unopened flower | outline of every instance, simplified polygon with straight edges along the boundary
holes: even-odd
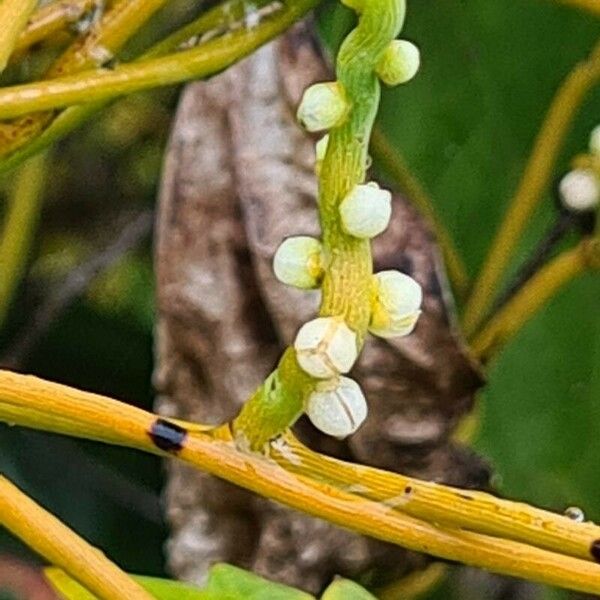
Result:
[[[312,289],[319,286],[323,273],[322,245],[317,239],[307,236],[295,236],[285,239],[277,250],[273,260],[274,271],[277,279],[285,284],[305,289]]]
[[[384,231],[388,226],[391,215],[391,192],[382,189],[375,183],[369,183],[355,186],[340,204],[340,215],[344,229],[350,234],[359,238],[372,238]]]
[[[395,86],[407,82],[415,76],[419,69],[420,65],[420,52],[417,46],[406,40],[393,40],[387,47],[376,68],[376,72],[380,79],[386,84],[390,86]]]
[[[325,130],[340,125],[346,118],[349,108],[342,85],[337,82],[326,82],[314,84],[305,90],[297,112],[297,119],[306,130],[313,132]]]
[[[347,377],[339,377],[341,378],[328,381],[320,382],[307,400],[306,413],[315,427],[326,434],[340,438],[344,438],[357,430],[366,418],[368,410],[366,401],[360,386],[353,380]]]
[[[341,318],[335,317],[320,317],[304,324],[299,330],[294,343],[298,363],[304,371],[315,378],[324,379],[332,378],[342,373],[347,373],[352,367],[358,355],[356,334],[349,328]]]
[[[422,288],[412,277],[395,270],[389,270],[374,274],[375,294],[369,330],[372,334],[385,338],[404,336],[412,332],[419,317],[422,300]]]
[[[589,144],[589,148],[591,153],[600,158],[600,125],[597,125],[592,131],[590,135]]]
[[[593,210],[598,206],[600,195],[600,182],[596,174],[591,169],[576,169],[566,174],[559,183],[559,194],[562,204],[568,209],[575,212],[585,212]]]

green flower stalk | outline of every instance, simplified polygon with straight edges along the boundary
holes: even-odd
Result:
[[[360,389],[349,379],[340,375],[349,371],[362,348],[377,301],[377,291],[374,282],[370,238],[384,230],[389,219],[389,193],[365,182],[369,141],[380,98],[380,80],[383,70],[386,84],[404,81],[415,73],[414,59],[408,68],[398,53],[398,44],[395,40],[404,22],[405,0],[371,0],[367,2],[345,0],[359,15],[358,25],[344,40],[337,58],[337,81],[316,84],[307,89],[298,110],[298,120],[308,131],[328,131],[318,145],[316,170],[319,180],[318,206],[322,233],[318,278],[322,293],[319,317],[300,328],[294,347],[286,350],[277,368],[247,403],[232,425],[239,446],[255,451],[264,451],[269,441],[286,431],[305,410],[321,430],[334,435],[346,435],[354,431],[366,415],[366,404],[363,412]],[[297,258],[301,270],[295,277],[279,276],[284,283],[303,286],[307,262],[305,253]],[[356,415],[346,424],[341,413],[351,405]],[[283,250],[275,259],[275,274],[283,273],[281,257]],[[328,397],[337,401],[327,406]],[[287,255],[286,264],[295,263]],[[362,203],[371,207],[365,211]]]

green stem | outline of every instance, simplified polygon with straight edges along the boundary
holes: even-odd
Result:
[[[342,227],[339,212],[340,203],[355,186],[364,182],[366,170],[369,141],[380,98],[380,83],[374,71],[386,48],[399,32],[404,19],[405,5],[403,0],[372,0],[365,3],[357,26],[347,37],[341,46],[337,60],[337,77],[351,109],[344,123],[330,130],[326,154],[319,172],[319,210],[326,266],[322,287],[321,316],[340,316],[356,334],[361,347],[366,334],[371,312],[371,289],[372,262],[370,242],[347,234]],[[306,374],[297,363],[294,350],[287,349],[277,370],[245,405],[233,425],[237,439],[254,450],[262,450],[268,442],[291,426],[302,412],[306,398],[314,389],[316,380]]]
[[[246,15],[249,8],[245,0],[231,0],[209,11],[156,45],[143,55],[142,59],[163,56],[168,53],[176,51],[181,44],[196,36],[201,36],[210,32],[228,32],[230,27],[238,28],[242,18]],[[0,161],[0,173],[13,169],[25,159],[59,140],[84,122],[108,104],[111,98],[105,101],[71,107],[61,112],[48,127],[36,136],[29,136],[30,142],[16,150],[8,148],[9,153]],[[272,15],[268,20],[269,32],[265,42],[277,35],[315,6],[319,0],[301,0],[294,5],[293,9],[283,8]],[[245,35],[252,38],[250,44],[240,43],[231,49],[229,65],[244,57],[263,43],[261,38],[255,36],[254,31],[263,29],[266,25],[265,21],[258,25],[255,30],[239,30],[240,42]],[[228,66],[215,61],[207,73],[208,77]],[[262,1],[252,5],[253,10],[272,3]],[[196,50],[201,53],[205,46],[204,42]],[[221,45],[226,46],[228,38]]]
[[[28,18],[37,6],[37,0],[2,0],[0,3],[0,73],[3,72],[14,49],[19,36],[26,26]]]
[[[16,178],[11,196],[7,204],[8,206],[0,241],[0,326],[3,324],[15,291],[20,281],[29,257],[29,250],[39,218],[45,172],[45,159],[44,155],[39,156],[24,164]]]

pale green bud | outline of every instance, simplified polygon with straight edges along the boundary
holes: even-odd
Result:
[[[323,273],[323,257],[321,244],[317,239],[307,236],[295,236],[285,239],[277,250],[273,260],[273,266],[275,274],[278,280],[288,285],[304,289],[312,289],[319,286]]]
[[[345,377],[322,382],[318,384],[307,400],[306,413],[315,427],[326,434],[339,438],[343,438],[355,432],[365,420],[368,410],[367,404],[360,386],[352,379]]]
[[[372,238],[384,231],[389,223],[391,215],[391,192],[381,189],[375,182],[363,185],[356,185],[349,194],[345,197],[340,206],[340,214],[343,226],[347,233],[359,238]]]
[[[343,87],[337,82],[316,83],[306,89],[297,111],[297,119],[306,130],[313,132],[325,130],[342,124],[346,117],[349,110],[349,104],[345,97]]]
[[[395,270],[389,270],[374,274],[375,295],[369,327],[369,331],[376,336],[387,338],[405,336],[412,332],[419,317],[422,300],[422,288],[412,277]]]
[[[589,144],[589,148],[591,153],[599,157],[600,157],[600,125],[597,125],[592,131],[590,135]]]
[[[587,169],[576,169],[566,174],[559,183],[559,194],[562,204],[568,209],[575,212],[586,212],[596,209],[598,205],[600,196],[600,182],[594,171]]]
[[[342,373],[347,373],[352,367],[358,355],[356,334],[349,328],[341,318],[335,317],[321,317],[305,323],[300,329],[295,339],[294,346],[298,363],[304,371],[315,378],[324,379],[332,378]]]
[[[376,72],[380,79],[386,84],[390,86],[395,86],[407,82],[413,78],[419,70],[420,62],[420,52],[417,46],[406,40],[393,40],[386,49],[377,66]]]

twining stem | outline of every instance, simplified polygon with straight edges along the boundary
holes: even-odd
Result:
[[[58,77],[96,67],[109,62],[119,50],[167,0],[117,0],[85,37],[74,41],[54,63],[46,74],[48,78]],[[0,156],[5,156],[16,150],[37,136],[52,122],[56,115],[53,113],[40,112],[18,119],[13,122],[0,124]]]
[[[180,437],[170,454],[203,470],[291,507],[361,533],[415,550],[506,574],[592,593],[600,593],[600,566],[591,562],[600,534],[600,528],[591,523],[576,523],[565,517],[475,492],[456,489],[337,461],[334,470],[328,458],[319,463],[312,459],[309,466],[296,472],[289,471],[298,461],[298,446],[291,446],[285,451],[280,444],[273,457],[285,463],[286,469],[262,455],[244,453],[237,449],[228,427],[210,431],[208,426],[178,421],[176,432]],[[0,420],[16,424],[135,448],[164,456],[169,454],[160,450],[161,440],[157,440],[156,415],[105,397],[27,376],[0,370]],[[505,529],[515,532],[529,530],[531,535],[526,544],[437,523],[444,505],[452,507],[461,502],[465,512],[487,505],[488,518],[513,524]],[[368,479],[365,473],[378,482],[374,493],[386,494],[397,491],[419,498],[420,490],[430,489],[431,498],[439,488],[438,509],[427,522],[401,512],[404,508],[398,498],[390,497],[387,502],[364,498],[351,490]],[[329,476],[337,470],[353,476],[343,488],[317,481],[314,475],[322,470]],[[547,541],[553,535],[555,552],[533,547],[543,535]],[[579,552],[588,549],[587,560],[565,556],[565,552]]]
[[[531,155],[516,192],[488,254],[467,304],[464,315],[464,331],[470,337],[476,332],[497,292],[498,285],[506,269],[524,229],[550,181],[558,154],[574,115],[588,92],[600,79],[600,43],[598,43],[587,60],[583,61],[574,68],[563,82],[552,102],[534,145]]]
[[[194,37],[210,33],[220,34],[227,33],[230,27],[238,31],[238,36],[235,40],[230,37],[221,39],[220,47],[230,49],[225,57],[226,63],[215,61],[207,66],[206,76],[216,73],[245,56],[267,41],[279,34],[318,4],[319,0],[299,0],[290,5],[285,4],[265,17],[251,30],[240,26],[249,9],[247,3],[242,0],[231,0],[216,7],[154,46],[142,56],[142,60],[176,51],[180,45]],[[56,116],[52,122],[43,128],[28,123],[31,117],[24,117],[16,122],[18,127],[8,124],[0,127],[0,172],[8,171],[18,165],[22,160],[62,138],[105,106],[112,97],[104,101],[69,108]],[[252,11],[270,3],[260,1],[252,4]],[[199,53],[207,42],[203,42],[197,49]],[[271,2],[276,8],[280,5]],[[190,73],[189,78],[197,76]],[[217,44],[218,38],[212,42]]]
[[[37,6],[37,0],[0,0],[0,75],[7,65],[8,60],[14,49],[18,38],[26,26],[28,18]]]
[[[0,474],[0,525],[5,528],[52,564],[61,568],[88,590],[104,600],[152,600],[153,596],[147,592],[100,552],[26,495],[5,477]]]
[[[433,230],[442,252],[450,281],[455,291],[460,298],[464,298],[469,288],[469,279],[462,259],[449,232],[439,217],[430,198],[420,182],[413,174],[397,149],[392,146],[379,126],[375,126],[371,139],[371,151],[374,157],[400,187],[401,191],[405,193],[412,203],[416,205]]]
[[[480,360],[485,361],[492,357],[538,310],[564,286],[585,271],[600,269],[600,241],[595,239],[584,239],[575,247],[560,254],[541,269],[514,295],[473,339],[471,349]]]
[[[41,42],[64,30],[75,23],[96,7],[100,6],[104,0],[59,0],[49,4],[42,6],[31,15],[26,27],[19,36],[14,47],[15,54],[20,55],[28,50],[32,46]]]
[[[38,155],[24,164],[16,175],[10,195],[6,203],[6,211],[0,237],[0,328],[4,321],[15,291],[20,281],[29,257],[29,249],[38,220],[41,208],[42,190],[45,181],[46,161],[44,155]]]
[[[597,0],[557,0],[561,3],[571,7],[576,8],[587,11],[597,16],[600,16],[600,2]]]
[[[371,313],[372,265],[370,241],[351,236],[345,232],[341,224],[339,207],[343,199],[355,186],[365,181],[369,141],[380,98],[380,85],[375,69],[386,48],[399,33],[404,19],[405,0],[374,0],[363,5],[357,26],[346,38],[340,48],[336,63],[337,82],[343,90],[350,111],[343,123],[330,129],[326,153],[319,171],[319,213],[326,266],[321,286],[322,295],[319,315],[326,317],[340,317],[356,333],[359,350],[364,341]],[[233,425],[237,440],[255,450],[260,450],[272,439],[286,430],[302,413],[305,400],[315,388],[316,380],[305,373],[297,363],[294,349],[287,348],[277,369],[245,405]]]

